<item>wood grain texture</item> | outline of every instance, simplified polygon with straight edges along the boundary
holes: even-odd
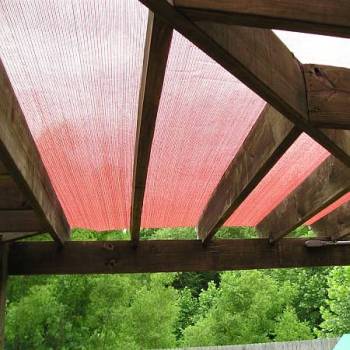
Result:
[[[316,126],[326,128],[331,128],[350,129],[350,70],[346,68],[308,64],[310,65],[304,65],[308,101],[310,122]]]
[[[48,232],[48,228],[45,223],[41,221],[37,214],[32,210],[0,210],[0,236],[2,232]]]
[[[193,22],[175,8],[165,1],[153,0],[140,0],[143,4],[170,24],[178,31],[223,67],[264,99],[277,110],[343,162],[350,166],[350,150],[345,150],[321,131],[310,124],[309,120],[303,69],[300,64],[294,56],[272,31],[263,29],[243,27],[210,22]]]
[[[350,234],[350,202],[347,202],[336,209],[316,222],[311,226],[314,231],[320,236],[324,237],[328,237],[333,240],[340,239]]]
[[[350,168],[332,156],[329,156],[310,176],[289,195],[266,217],[256,227],[263,237],[269,237],[271,242],[274,242],[286,235],[309,219],[346,193],[350,190]]]
[[[0,244],[0,349],[4,349],[5,339],[5,319],[6,297],[6,289],[8,273],[8,252],[9,248],[7,244]]]
[[[29,201],[25,197],[18,187],[13,179],[8,175],[0,175],[0,210],[23,209],[30,209],[31,207]]]
[[[0,243],[8,242],[12,242],[17,240],[35,236],[42,233],[34,232],[2,232],[4,233],[0,233]]]
[[[304,32],[345,37],[350,37],[350,3],[346,0],[310,0],[306,2],[302,0],[193,0],[175,0],[173,4],[177,7],[193,20],[201,20],[214,21],[232,24],[250,26],[261,28],[278,29]]]
[[[150,11],[149,15],[144,54],[143,69],[140,88],[136,139],[134,160],[132,194],[130,222],[131,237],[135,244],[138,242],[145,189],[149,162],[157,115],[164,79],[168,56],[171,43],[173,29],[165,22]]]
[[[2,62],[0,62],[0,114],[1,118],[0,129],[0,156],[6,167],[18,186],[29,201],[39,217],[41,221],[45,223],[53,237],[56,241],[62,243],[69,238],[70,233],[70,229],[63,211],[49,178],[27,124],[11,85]],[[30,228],[25,231],[32,231]]]
[[[205,244],[208,241],[247,197],[300,134],[300,129],[296,128],[293,123],[285,118],[271,106],[266,105],[260,116],[234,158],[228,167],[214,191],[205,208],[198,223],[198,235]]]
[[[186,271],[214,271],[244,269],[294,267],[340,265],[350,265],[350,246],[331,246],[319,248],[305,248],[305,239],[284,239],[272,246],[267,239],[232,239],[230,240],[217,240],[210,242],[205,248],[199,240],[190,240],[140,241],[136,250],[132,241],[103,241],[86,242],[70,241],[66,243],[64,249],[59,248],[51,242],[18,242],[12,243],[9,256],[9,274],[14,275],[45,274],[74,274],[119,273],[167,272]]]

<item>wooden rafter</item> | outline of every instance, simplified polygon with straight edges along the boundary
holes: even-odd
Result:
[[[263,237],[269,237],[271,242],[274,242],[286,235],[299,226],[304,223],[350,190],[350,168],[332,156],[330,156],[300,185],[285,199],[266,217],[258,224],[257,228]]]
[[[136,139],[135,148],[131,207],[130,226],[132,240],[137,243],[139,239],[139,235],[143,203],[149,162],[156,120],[165,73],[168,56],[170,48],[173,30],[167,23],[150,11],[149,14],[145,48],[144,53],[143,69],[140,88]]]
[[[313,224],[311,226],[314,231],[320,236],[324,237],[328,237],[333,240],[340,239],[350,234],[350,202],[347,202]]]
[[[342,0],[309,0],[307,1],[297,0],[191,0],[174,0],[174,5],[178,7],[182,11],[193,20],[203,20],[221,22],[231,24],[241,25],[272,29],[279,29],[345,37],[350,37],[350,2]]]
[[[134,249],[133,242],[129,241],[84,242],[72,241],[67,242],[64,249],[58,249],[52,242],[16,242],[11,245],[9,256],[9,275],[51,274],[80,274],[113,273],[173,272],[178,271],[211,271],[247,269],[316,266],[345,265],[350,264],[350,246],[316,248],[318,249],[306,248],[304,239],[285,239],[272,246],[267,239],[232,239],[228,240],[214,240],[204,248],[199,240],[188,240],[140,241],[137,249]]]
[[[58,200],[29,129],[24,116],[11,85],[2,62],[0,62],[0,114],[1,118],[0,129],[0,157],[7,169],[19,188],[28,200],[38,216],[35,221],[42,223],[39,228],[46,227],[56,241],[62,243],[69,238],[70,230],[62,208]],[[0,211],[1,220],[0,221],[1,225],[6,223],[8,213]],[[15,231],[22,231],[23,228],[16,228],[10,227]],[[32,231],[32,227],[23,229],[26,231]],[[28,213],[18,213],[21,215],[31,215]],[[10,228],[8,227],[1,231],[8,231]]]
[[[198,235],[205,243],[213,236],[218,229],[251,192],[300,134],[300,129],[296,128],[293,123],[283,117],[272,107],[267,105],[262,112],[237,154],[228,167],[212,195],[207,205],[200,218],[198,226]]]
[[[350,166],[350,149],[344,148],[344,144],[339,144],[337,138],[333,138],[312,125],[309,120],[304,74],[301,64],[272,31],[263,29],[242,27],[209,22],[193,22],[166,1],[154,0],[139,0],[151,10],[160,16],[178,31],[222,66],[229,72],[234,75],[269,103],[298,127],[327,149],[336,157]],[[339,134],[345,131],[339,130]]]
[[[311,123],[316,126],[323,127],[345,129],[350,129],[350,69],[337,67],[318,65],[310,65],[304,65],[305,78],[306,82],[309,111],[309,118]]]

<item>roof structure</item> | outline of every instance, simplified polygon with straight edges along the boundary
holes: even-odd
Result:
[[[306,4],[298,1],[152,0],[114,0],[101,4],[96,1],[11,1],[0,3],[0,95],[2,124],[0,130],[1,152],[0,238],[5,242],[48,231],[61,246],[68,240],[71,226],[99,230],[130,228],[134,248],[151,243],[139,242],[140,228],[195,226],[204,247],[208,245],[221,226],[255,226],[270,244],[278,241],[302,224],[311,225],[323,239],[338,239],[349,235],[348,202],[350,198],[350,125],[349,121],[350,61],[346,52],[350,52],[350,7],[342,1],[310,1]],[[23,272],[15,260],[13,271]],[[19,250],[24,249],[22,243],[16,243]],[[260,241],[264,251],[266,241]],[[280,261],[278,266],[289,265]]]
[[[350,264],[350,245],[341,240],[350,233],[349,209],[350,191],[350,3],[342,0],[278,0],[114,0],[102,2],[91,0],[16,1],[6,0],[0,2],[0,316],[0,349],[3,336],[6,279],[8,274],[94,273],[185,271],[336,265]],[[102,230],[128,228],[131,232],[131,241],[93,242],[69,242],[71,226]],[[172,227],[196,226],[199,240],[141,241],[139,235],[141,227]],[[239,240],[212,240],[221,225],[238,226],[256,226],[263,238]],[[320,237],[315,240],[284,238],[301,224],[311,225]],[[16,242],[21,238],[48,231],[56,242]]]

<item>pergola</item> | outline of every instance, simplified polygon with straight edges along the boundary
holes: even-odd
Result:
[[[4,29],[1,38],[13,38],[2,49],[0,71],[0,241],[0,326],[2,343],[5,309],[6,275],[161,272],[340,265],[350,264],[350,246],[332,244],[350,234],[349,198],[350,180],[350,69],[314,64],[301,64],[271,29],[320,34],[350,38],[350,2],[342,0],[278,0],[139,0],[149,9],[143,56],[142,75],[138,90],[138,110],[130,124],[133,135],[108,148],[100,147],[98,157],[77,151],[75,157],[87,157],[94,182],[87,180],[75,191],[74,173],[66,172],[69,161],[57,152],[65,148],[68,155],[75,152],[74,140],[62,145],[63,133],[72,138],[68,128],[58,129],[54,126],[38,129],[38,121],[30,117],[36,113],[45,115],[46,121],[56,117],[51,113],[34,108],[44,96],[57,113],[65,114],[64,106],[61,111],[49,98],[60,92],[60,80],[53,75],[55,68],[49,61],[43,64],[37,55],[32,63],[28,58],[43,51],[48,43],[41,36],[45,24],[33,23],[33,31],[15,20],[17,16],[25,18],[27,12],[20,5],[2,6],[0,21]],[[255,225],[262,238],[256,239],[213,240],[215,233],[224,224],[245,224],[246,217],[255,212],[256,195],[269,189],[274,170],[283,183],[284,170],[294,167],[310,143],[299,143],[304,134],[321,146],[302,165],[314,164],[293,185],[288,182],[273,204],[262,201],[259,205],[268,209],[246,222]],[[103,204],[116,209],[117,222],[109,216],[94,228],[120,228],[127,219],[131,235],[131,241],[85,242],[70,241],[70,227],[86,222],[86,207],[73,206],[71,197],[81,189],[104,196]],[[114,92],[127,95],[129,91],[117,92],[119,82],[127,84],[130,91],[136,90],[126,69],[113,84],[112,75],[87,83],[98,86],[86,100],[80,94],[75,102],[89,109],[89,100],[102,102],[96,109],[109,118],[115,112],[107,109],[108,100],[116,102]],[[195,221],[199,240],[144,241],[139,239],[140,227],[180,226]],[[322,240],[319,248],[313,248],[302,239],[285,238],[292,230],[305,223],[310,224]],[[132,163],[132,181],[125,180],[129,163],[109,154],[114,150],[127,148],[131,139],[134,145]],[[174,29],[190,42],[176,59],[169,63]],[[113,122],[104,125],[96,123],[87,136],[92,150],[100,132],[107,139],[114,126]],[[182,94],[186,94],[185,111],[191,111],[189,116],[182,114],[173,75],[165,79],[168,71],[181,74]],[[207,55],[199,56],[204,62],[200,69],[183,68],[191,59],[191,51],[198,48]],[[182,208],[173,210],[174,200],[166,203],[167,196],[186,196],[196,190],[197,194]],[[64,78],[66,82],[86,66],[95,74],[94,68],[79,57],[70,61],[77,64]],[[49,231],[55,242],[18,241],[16,240]],[[100,25],[91,18],[85,20],[96,42],[111,34],[107,31],[100,37],[92,30]],[[23,53],[22,63],[17,46],[34,34],[38,36]],[[227,103],[225,92],[229,88],[236,89],[238,107]],[[169,192],[158,179],[175,176],[179,180]],[[211,91],[212,100],[202,96],[202,77],[208,81],[203,89],[214,86],[217,91]],[[120,188],[126,188],[125,204],[114,205]],[[138,57],[130,57],[126,51],[111,58],[117,62],[123,54],[126,63],[137,61]],[[112,86],[110,94],[98,98],[94,95],[105,88],[103,83]],[[159,197],[170,210],[158,218]],[[172,143],[170,131],[187,136],[179,143]],[[53,81],[41,79],[40,67],[48,67],[47,77],[52,76]],[[195,153],[199,142],[206,150],[205,157]],[[91,197],[77,196],[79,200],[93,206]],[[111,181],[105,186],[103,177],[123,183],[118,187]],[[174,160],[179,156],[185,164],[180,170]],[[201,140],[188,141],[189,130]],[[91,212],[92,217],[105,211],[96,207]],[[108,157],[108,167],[97,163],[104,157]],[[128,21],[128,33],[139,32]],[[89,55],[89,47],[78,46],[83,54]],[[35,77],[23,74],[30,69],[36,69]],[[95,61],[103,76],[104,62]],[[81,118],[81,130],[91,120]],[[205,113],[212,113],[211,119],[200,119]],[[77,89],[66,84],[67,94]],[[74,31],[77,39],[81,28],[78,24]],[[295,147],[294,157],[284,158]],[[223,124],[237,116],[235,124]],[[216,94],[224,98],[219,102],[214,98]],[[62,56],[69,58],[69,48]],[[156,121],[163,129],[157,132]],[[202,212],[196,220],[196,209]],[[122,16],[127,15],[127,9],[122,9]],[[79,22],[74,11],[74,24]],[[247,105],[240,104],[243,99],[248,100]],[[169,166],[169,174],[161,170]],[[161,198],[155,193],[158,185]],[[196,98],[201,104],[191,104]],[[231,109],[234,115],[225,117]],[[113,169],[113,160],[119,165]],[[195,213],[187,218],[186,212]],[[202,108],[197,115],[195,108]],[[124,101],[132,103],[132,97]],[[283,160],[284,168],[278,168]]]

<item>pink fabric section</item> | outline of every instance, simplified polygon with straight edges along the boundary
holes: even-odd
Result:
[[[8,71],[32,132],[50,176],[71,225],[101,230],[128,226],[129,218],[131,179],[139,84],[141,72],[147,16],[147,11],[138,1],[120,0],[111,1],[73,0],[33,1],[9,0],[0,2],[0,54]]]
[[[178,34],[174,33],[155,133],[150,163],[148,180],[146,190],[142,226],[150,227],[192,226],[196,225],[200,215],[212,191],[258,117],[265,103],[251,91],[207,56]]]
[[[346,194],[340,198],[335,202],[323,210],[311,219],[305,224],[310,225],[311,225],[330,213],[340,206],[344,204],[350,200],[350,193],[348,193]]]
[[[327,151],[305,134],[302,134],[264,178],[246,200],[231,217],[225,225],[232,225],[255,226],[291,192],[308,176],[312,173],[312,171],[326,159],[329,154]]]
[[[102,230],[129,227],[132,170],[138,99],[147,17],[147,10],[135,0],[110,0],[102,3],[94,0],[60,0],[40,1],[4,0],[0,3],[0,53],[43,159],[71,226]],[[245,86],[178,34],[174,33],[157,123],[150,163],[142,221],[142,227],[195,226],[202,211],[214,188],[262,110],[264,102]],[[226,225],[255,225],[309,174],[328,154],[304,134],[228,221]]]

